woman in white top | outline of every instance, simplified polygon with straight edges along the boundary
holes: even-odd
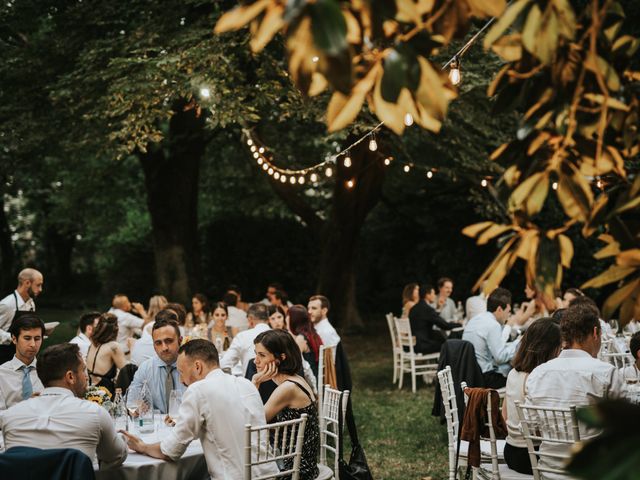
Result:
[[[507,378],[505,400],[503,404],[503,416],[507,424],[508,434],[504,451],[504,457],[509,468],[523,474],[532,474],[531,464],[515,404],[516,400],[525,403],[526,392],[525,388],[528,375],[538,366],[558,356],[561,349],[561,340],[560,329],[557,323],[551,318],[540,318],[531,324],[524,334],[512,363],[513,367]]]

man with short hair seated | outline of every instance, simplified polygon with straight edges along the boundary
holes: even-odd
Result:
[[[485,388],[501,388],[506,386],[506,377],[511,368],[511,361],[515,353],[518,342],[508,342],[503,338],[502,329],[511,312],[511,294],[509,290],[498,287],[487,298],[487,311],[477,315],[468,322],[463,333],[462,339],[471,342],[474,347],[477,361],[482,371]]]
[[[154,409],[158,409],[163,413],[169,413],[169,400],[172,389],[182,393],[186,389],[180,380],[176,366],[181,340],[180,332],[175,313],[165,309],[157,314],[152,330],[153,347],[155,351],[153,357],[143,361],[135,373],[131,386],[140,387],[146,382],[152,396]]]
[[[87,388],[87,376],[85,363],[76,344],[64,343],[48,347],[41,355],[37,365],[37,373],[45,387],[40,395],[24,401],[0,413],[0,427],[4,435],[5,449],[20,446],[48,449],[53,448],[75,448],[86,454],[96,466],[99,461],[101,468],[109,468],[121,465],[127,457],[127,448],[125,443],[115,430],[111,417],[106,410],[97,404],[83,399]]]
[[[82,315],[79,322],[79,330],[78,335],[69,341],[69,343],[74,343],[78,345],[82,356],[85,361],[91,341],[91,337],[100,317],[100,312],[90,312]]]
[[[636,384],[640,383],[640,331],[633,334],[630,340],[629,345],[630,353],[634,360],[634,363],[626,366],[620,369],[620,375],[625,382],[629,384]]]
[[[8,408],[42,391],[44,387],[38,377],[36,369],[37,365],[36,357],[41,347],[45,332],[45,326],[41,319],[34,313],[20,311],[16,316],[11,326],[10,330],[12,341],[15,346],[15,355],[12,359],[0,365],[0,410]]]
[[[432,285],[424,284],[419,287],[420,300],[413,306],[409,312],[409,317],[412,335],[415,336],[415,341],[414,351],[417,353],[426,354],[439,352],[442,344],[446,339],[442,332],[434,329],[435,326],[443,330],[450,330],[461,326],[461,324],[456,322],[448,322],[441,317],[431,305],[436,299],[435,291]]]
[[[255,350],[253,341],[259,334],[270,329],[268,322],[268,315],[267,306],[261,303],[250,305],[247,315],[249,325],[249,329],[238,333],[233,339],[228,350],[225,353],[221,363],[221,368],[226,368],[233,369],[240,361],[241,369],[240,373],[243,377],[246,373],[249,361],[255,358]]]
[[[203,339],[195,339],[180,347],[177,365],[182,381],[187,386],[179,412],[179,421],[162,441],[154,444],[147,444],[137,437],[125,432],[130,448],[140,453],[167,460],[176,460],[182,456],[190,442],[197,438],[200,439],[211,479],[244,479],[244,461],[245,425],[261,426],[266,424],[264,407],[257,390],[248,379],[226,374],[220,369],[217,348],[210,342]],[[278,472],[276,465],[271,462],[253,467],[253,475],[258,476],[267,476]],[[266,444],[262,443],[261,449],[266,448]]]

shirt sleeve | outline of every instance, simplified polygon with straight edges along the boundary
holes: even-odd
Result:
[[[99,407],[98,412],[100,428],[100,436],[96,451],[97,458],[100,462],[100,469],[106,469],[116,467],[122,464],[127,457],[128,451],[127,445],[121,437],[115,430],[112,420],[107,411]]]
[[[142,328],[144,324],[144,320],[138,317],[127,312],[123,317],[122,315],[122,324],[127,327],[130,328]]]
[[[142,388],[144,382],[148,376],[148,365],[145,360],[136,371],[132,380],[130,387]]]
[[[168,436],[161,441],[160,448],[163,454],[175,461],[183,455],[190,442],[199,437],[204,423],[204,419],[200,409],[202,404],[205,403],[205,399],[199,399],[197,393],[194,389],[187,389],[184,393],[182,402],[179,411],[179,420]]]
[[[220,368],[232,368],[241,360],[242,356],[242,346],[240,345],[242,337],[238,334],[233,340],[230,345],[229,349],[225,352],[220,362]]]
[[[513,357],[517,346],[516,342],[507,343],[502,337],[502,331],[499,324],[496,321],[495,326],[492,326],[488,333],[486,340],[495,364],[499,365],[509,363]]]

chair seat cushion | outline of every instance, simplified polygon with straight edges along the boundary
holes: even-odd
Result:
[[[510,469],[506,464],[502,463],[498,465],[500,477],[501,480],[532,480],[534,475],[522,474]],[[491,478],[492,467],[490,463],[483,463],[480,468],[484,471],[484,475],[480,475],[483,477]]]
[[[496,440],[497,455],[499,460],[504,460],[504,451],[506,440]],[[491,449],[490,442],[485,440],[481,440],[481,453],[483,456],[490,457],[491,455]],[[460,441],[460,456],[467,457],[468,455],[468,441]]]
[[[334,478],[334,476],[333,472],[328,466],[320,464],[318,464],[319,472],[319,473],[315,480],[330,480]]]

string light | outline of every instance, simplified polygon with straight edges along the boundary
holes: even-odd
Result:
[[[346,184],[347,188],[351,189],[353,188],[355,184],[355,180],[351,179],[346,182]]]
[[[317,63],[319,61],[319,57],[317,56],[313,56],[312,58],[312,62],[315,63]]]
[[[210,92],[209,88],[204,87],[200,89],[200,96],[205,99],[210,98]]]
[[[268,170],[268,166],[265,162],[262,166],[263,170],[267,171]]]
[[[274,179],[278,180],[280,176],[280,173],[276,171],[273,176],[274,178]]]
[[[348,153],[347,155],[344,159],[343,163],[344,167],[348,168],[352,166],[352,161]]]
[[[325,175],[329,178],[332,176],[333,172],[331,167],[327,167],[325,171]]]
[[[301,175],[298,179],[298,183],[302,185],[303,184],[305,183],[305,177]]]
[[[451,83],[455,86],[459,85],[461,81],[460,62],[458,57],[456,56],[450,65],[449,76]]]
[[[552,188],[553,190],[557,190],[558,188],[558,182],[553,182],[552,184]]]
[[[257,149],[255,145],[252,145],[250,149],[252,153],[253,152],[256,152]]]
[[[254,159],[255,159],[259,158],[260,154],[258,152],[254,152],[253,155]]]
[[[481,184],[482,187],[487,187],[488,183],[487,179],[482,179]]]
[[[373,152],[374,151],[376,151],[378,147],[375,138],[376,137],[372,135],[371,139],[369,143],[369,150]]]
[[[604,184],[603,183],[600,177],[598,177],[596,181],[596,187],[599,189],[603,189]]]
[[[413,125],[414,121],[413,117],[410,113],[406,113],[404,117],[404,123],[406,126],[410,126]]]
[[[274,172],[273,168],[268,168],[268,173],[271,177],[274,173]]]
[[[258,165],[262,165],[264,162],[263,158],[261,157],[257,159],[257,161]],[[267,167],[268,169],[268,166]]]
[[[247,144],[248,146],[252,146],[253,144],[253,142],[251,138],[248,138],[247,140]]]
[[[264,147],[260,147],[258,151],[259,151],[260,154],[263,154],[265,151]]]
[[[318,178],[316,173],[312,173],[310,176],[311,183],[312,181],[313,183],[317,182]]]
[[[403,169],[405,173],[409,173],[410,171],[410,165],[405,165],[403,168]]]
[[[431,179],[433,176],[433,172],[432,170],[428,170],[426,175],[428,179]]]
[[[280,178],[281,183],[286,183],[287,179],[286,175],[281,175]]]
[[[388,157],[384,159],[384,163],[387,167],[388,166],[391,164],[391,158]]]

